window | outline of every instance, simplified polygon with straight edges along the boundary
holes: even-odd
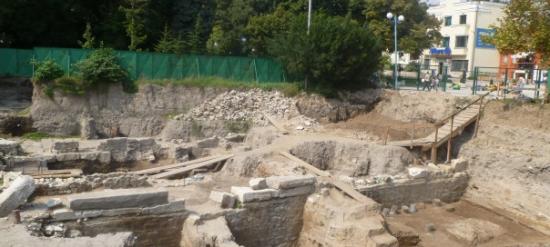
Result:
[[[467,20],[467,16],[465,15],[460,15],[460,24],[466,24]]]
[[[445,47],[450,47],[450,37],[443,37],[442,42],[442,46]]]
[[[466,48],[468,41],[468,36],[456,36],[455,48]]]
[[[468,60],[452,60],[451,65],[451,71],[467,71],[468,69]]]
[[[452,23],[452,16],[446,16],[444,20],[445,26],[450,26]]]
[[[424,59],[423,68],[424,69],[429,69],[430,65],[430,59]]]

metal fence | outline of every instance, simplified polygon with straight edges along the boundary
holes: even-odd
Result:
[[[122,67],[127,70],[131,79],[181,79],[189,77],[214,76],[240,81],[271,82],[282,82],[286,81],[284,70],[280,63],[268,58],[239,57],[223,56],[183,55],[144,52],[116,51],[116,55]],[[0,75],[8,75],[29,77],[33,75],[33,66],[30,62],[33,58],[39,61],[51,59],[61,66],[67,75],[75,74],[74,64],[87,57],[91,50],[85,49],[57,48],[35,48],[31,50],[17,49],[2,49],[0,51]]]
[[[472,81],[472,94],[481,94],[490,92],[497,97],[504,98],[523,97],[535,99],[545,98],[547,90],[550,83],[548,76],[550,72],[545,69],[533,69],[511,68],[485,67],[476,67],[473,72]]]
[[[422,66],[418,65],[412,69],[406,70],[403,68],[398,68],[397,79],[397,88],[400,89],[433,90],[437,90],[446,91],[449,83],[452,83],[447,66]],[[394,89],[395,79],[394,71],[385,70],[382,77],[380,79],[382,85],[386,85]]]

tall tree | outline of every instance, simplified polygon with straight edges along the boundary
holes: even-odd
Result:
[[[202,36],[203,32],[203,24],[201,15],[200,14],[197,16],[193,31],[190,33],[188,41],[189,45],[189,50],[194,53],[199,53],[204,51],[204,44]]]
[[[439,43],[441,39],[441,34],[439,33],[440,23],[436,17],[427,13],[428,5],[424,2],[420,2],[417,0],[395,0],[391,1],[383,0],[365,0],[362,7],[366,26],[371,30],[374,35],[381,37],[385,49],[393,52],[394,48],[393,41],[393,23],[385,18],[388,11],[398,15],[403,15],[406,20],[398,25],[398,33],[400,50],[410,53],[413,57],[418,57],[423,50],[429,48],[433,44]],[[361,3],[355,3],[355,8]]]
[[[128,49],[132,51],[141,50],[140,46],[147,40],[147,36],[144,32],[144,26],[143,15],[148,3],[148,0],[127,0],[124,5],[120,6],[120,10],[124,13],[125,17],[126,32],[130,40],[130,44],[128,45]]]
[[[82,36],[84,40],[82,41],[78,41],[79,45],[83,48],[88,49],[94,48],[95,46],[95,38],[92,33],[91,24],[88,22],[86,25],[85,31],[84,32]]]
[[[165,26],[160,39],[155,46],[154,49],[156,52],[165,53],[173,53],[180,54],[183,52],[183,48],[184,46],[183,41],[178,38],[174,37],[174,36],[171,31],[168,27],[168,25],[165,25]]]
[[[546,0],[512,0],[504,10],[505,16],[499,20],[499,24],[495,28],[495,36],[487,38],[489,42],[495,44],[500,53],[511,54],[521,52],[534,52],[539,54],[544,58],[550,57],[550,1]]]

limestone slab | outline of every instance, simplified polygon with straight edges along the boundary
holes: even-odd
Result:
[[[128,189],[108,190],[71,195],[67,197],[69,209],[77,210],[106,209],[141,207],[149,207],[168,203],[168,191],[164,189],[145,189],[142,188],[138,189]]]
[[[26,202],[27,198],[33,193],[36,188],[33,178],[29,176],[20,176],[11,183],[7,189],[0,194],[0,217],[4,217],[8,215],[15,209]]]
[[[274,176],[266,178],[267,185],[271,188],[274,189],[288,189],[310,185],[312,185],[316,183],[316,178],[313,176]]]
[[[239,200],[240,201],[244,203],[246,202],[257,201],[262,201],[271,199],[271,198],[277,194],[277,191],[273,189],[255,190],[249,187],[238,187],[235,186],[231,187],[231,193],[235,194]]]

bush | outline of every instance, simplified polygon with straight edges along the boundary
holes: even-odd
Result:
[[[51,81],[60,77],[64,75],[64,72],[60,66],[52,60],[51,59],[47,59],[43,61],[39,61],[33,60],[32,63],[35,67],[34,66],[34,71],[33,80],[37,82],[50,81]]]
[[[419,64],[417,62],[413,61],[410,62],[405,66],[404,70],[409,72],[413,72],[418,71],[419,67]]]
[[[75,64],[75,66],[78,77],[86,83],[86,87],[92,87],[97,86],[103,83],[115,83],[120,82],[125,83],[128,79],[127,73],[120,65],[113,49],[109,48],[99,48],[99,49],[92,51],[87,58]]]
[[[55,80],[53,85],[55,89],[58,89],[65,93],[79,95],[83,95],[86,91],[87,88],[88,90],[89,85],[79,78],[67,76],[62,77]]]
[[[307,78],[310,89],[330,93],[338,89],[355,89],[369,87],[375,87],[371,77],[379,68],[381,49],[378,41],[372,33],[357,22],[348,17],[330,16],[323,14],[318,14],[314,16],[309,35],[305,35],[304,30],[306,26],[306,16],[302,15],[292,18],[288,32],[279,33],[268,45],[269,53],[277,57],[285,66],[291,77]]]

